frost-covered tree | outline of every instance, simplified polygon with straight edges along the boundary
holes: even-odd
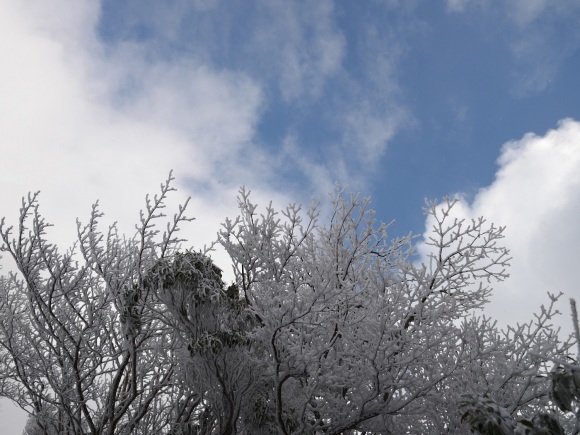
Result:
[[[144,275],[159,259],[171,254],[179,240],[174,237],[180,223],[188,220],[182,207],[161,236],[155,228],[155,222],[161,218],[166,197],[171,189],[168,182],[161,187],[161,194],[147,201],[134,237],[126,239],[118,234],[114,225],[104,235],[97,226],[102,214],[94,205],[88,224],[78,223],[78,243],[64,253],[46,239],[47,224],[39,212],[37,194],[23,200],[18,227],[8,227],[2,219],[0,230],[3,252],[13,258],[19,272],[0,277],[0,395],[10,399],[33,416],[33,422],[41,433],[78,434],[136,434],[163,433],[178,419],[180,410],[199,398],[174,376],[178,366],[176,333],[163,322],[159,314],[160,303],[143,286]]]
[[[294,204],[278,213],[270,206],[261,214],[245,190],[241,190],[239,199],[240,217],[225,223],[219,239],[233,259],[236,279],[250,310],[260,322],[252,334],[256,358],[266,365],[271,387],[267,395],[271,418],[280,433],[318,433],[337,434],[358,431],[374,433],[435,433],[464,431],[457,409],[458,391],[477,391],[486,380],[497,378],[499,394],[521,395],[520,400],[527,404],[536,391],[536,384],[514,388],[518,381],[528,379],[539,372],[532,370],[537,364],[524,359],[529,345],[557,350],[560,355],[567,346],[558,346],[554,331],[545,322],[553,313],[545,314],[535,329],[530,325],[501,334],[489,321],[472,318],[473,311],[484,306],[491,291],[488,283],[507,277],[508,251],[499,245],[504,229],[490,225],[482,218],[468,222],[451,218],[455,200],[443,204],[429,203],[425,211],[435,223],[428,243],[431,249],[429,264],[417,265],[411,260],[411,237],[387,241],[387,226],[377,221],[367,199],[340,191],[332,198],[332,211],[329,221],[320,221],[316,205],[304,212]],[[499,352],[514,364],[506,366],[495,362]],[[513,334],[518,344],[508,349],[509,334]]]
[[[486,381],[484,388],[475,393],[476,389],[471,388],[471,394],[464,394],[460,406],[463,412],[462,417],[476,433],[507,435],[513,434],[540,435],[580,434],[580,366],[576,360],[565,353],[569,347],[569,343],[560,344],[556,336],[546,336],[545,324],[554,314],[553,307],[556,297],[552,296],[552,303],[547,310],[543,308],[530,334],[533,323],[523,326],[516,330],[510,328],[502,341],[503,345],[497,355],[501,369],[493,367],[485,371],[489,374],[483,377]],[[580,356],[580,334],[575,299],[570,299],[575,340],[578,347],[577,356]],[[491,374],[496,374],[495,379],[489,379]]]
[[[19,270],[0,279],[0,395],[8,397],[32,415],[28,430],[34,433],[91,434],[389,434],[467,433],[476,426],[462,418],[464,403],[471,402],[474,418],[480,418],[488,400],[503,413],[525,419],[548,404],[550,387],[545,361],[532,355],[529,350],[564,360],[570,343],[561,343],[550,324],[556,298],[529,324],[501,331],[491,320],[473,315],[487,303],[493,281],[506,279],[509,253],[501,244],[504,230],[481,219],[467,221],[453,218],[454,200],[428,204],[425,211],[434,225],[427,243],[431,252],[425,265],[416,263],[411,236],[389,241],[386,225],[377,220],[368,199],[338,189],[332,197],[329,218],[322,218],[318,202],[306,210],[293,204],[278,212],[270,205],[260,212],[245,189],[239,190],[239,217],[225,220],[217,239],[231,257],[235,282],[227,288],[220,269],[204,253],[181,249],[176,233],[187,217],[182,206],[162,234],[156,229],[170,188],[171,176],[158,197],[148,199],[134,238],[119,235],[113,225],[105,234],[99,228],[100,211],[94,206],[88,225],[78,225],[78,245],[63,253],[45,239],[47,225],[40,214],[35,194],[24,201],[17,228],[0,225],[3,252],[13,258]]]

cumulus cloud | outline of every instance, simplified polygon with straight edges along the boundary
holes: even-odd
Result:
[[[155,191],[172,168],[182,192],[175,197],[178,202],[193,190],[200,201],[192,214],[202,217],[193,227],[200,229],[191,236],[201,244],[209,242],[226,213],[234,212],[236,187],[241,184],[263,186],[269,172],[262,167],[259,171],[253,166],[265,162],[262,150],[251,141],[261,109],[262,99],[260,87],[245,74],[216,69],[186,57],[178,62],[151,59],[139,44],[131,43],[105,47],[95,34],[100,11],[89,1],[48,9],[43,2],[3,2],[0,23],[0,50],[3,54],[3,67],[0,71],[0,128],[2,132],[4,168],[0,175],[0,197],[5,215],[17,214],[21,196],[28,191],[42,190],[41,202],[48,220],[55,222],[54,237],[73,238],[75,217],[87,216],[92,202],[100,198],[104,211],[113,210],[123,229],[130,231],[146,192]],[[192,189],[193,184],[201,185],[203,189]],[[53,10],[68,11],[58,15]]]
[[[503,325],[530,320],[541,305],[549,302],[546,292],[556,293],[565,292],[558,309],[565,314],[557,319],[556,324],[568,332],[572,330],[567,299],[579,296],[577,275],[578,251],[580,244],[580,228],[576,222],[580,212],[580,122],[567,119],[560,122],[556,128],[543,135],[528,134],[518,140],[506,143],[503,147],[498,162],[499,167],[492,184],[479,192],[469,203],[465,198],[455,212],[457,217],[471,219],[482,215],[490,222],[506,227],[504,243],[511,251],[512,259],[509,279],[495,286],[491,302],[484,312],[499,320]],[[424,245],[420,245],[419,250],[423,255],[427,252]],[[431,225],[427,221],[425,237]]]

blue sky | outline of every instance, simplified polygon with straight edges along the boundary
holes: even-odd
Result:
[[[97,35],[111,50],[128,43],[138,44],[152,61],[177,62],[187,58],[213,68],[244,75],[259,86],[262,100],[251,141],[277,163],[276,176],[271,180],[281,191],[320,194],[319,176],[328,182],[341,181],[372,195],[382,216],[396,218],[399,223],[394,231],[422,230],[421,209],[423,197],[433,198],[460,191],[470,196],[493,181],[502,144],[530,132],[543,133],[565,117],[580,118],[577,79],[580,66],[580,9],[572,2],[559,2],[557,7],[541,1],[489,2],[311,2],[170,2],[171,6],[152,1],[104,1]],[[284,149],[291,142],[293,153]]]
[[[1,214],[15,221],[21,195],[40,189],[42,210],[55,225],[49,236],[66,244],[74,239],[75,217],[86,218],[96,198],[109,218],[130,232],[147,192],[153,192],[173,168],[178,189],[175,203],[191,195],[191,212],[197,219],[185,234],[195,247],[211,242],[225,216],[234,216],[238,186],[247,185],[259,203],[309,202],[311,195],[324,198],[336,181],[371,196],[380,220],[397,219],[391,235],[428,232],[428,224],[421,213],[424,199],[456,194],[464,199],[458,217],[484,216],[508,228],[506,241],[514,256],[510,280],[499,286],[487,312],[504,322],[526,320],[546,300],[545,291],[565,292],[565,298],[580,295],[575,274],[578,262],[580,197],[580,3],[570,0],[329,1],[111,0],[5,0],[0,5],[0,118],[2,169],[0,176]],[[216,252],[216,261],[227,263],[223,253]],[[565,300],[560,310],[569,312]]]

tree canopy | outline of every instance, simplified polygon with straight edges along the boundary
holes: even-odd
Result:
[[[86,224],[78,223],[78,243],[64,252],[46,239],[47,224],[39,211],[37,194],[24,199],[17,228],[0,223],[3,253],[13,258],[18,270],[0,277],[0,396],[8,397],[32,416],[26,433],[61,434],[366,434],[513,433],[517,425],[539,425],[541,419],[570,430],[578,413],[578,370],[560,364],[551,375],[553,361],[570,361],[571,339],[561,340],[551,324],[558,296],[553,294],[530,323],[501,330],[491,318],[479,315],[491,293],[493,283],[508,277],[509,251],[501,244],[504,228],[488,223],[484,218],[468,221],[453,218],[454,200],[427,203],[425,210],[435,225],[427,242],[430,249],[428,262],[417,264],[411,236],[389,240],[386,225],[377,219],[368,199],[338,188],[331,197],[330,217],[323,219],[318,202],[305,209],[293,203],[279,212],[270,205],[262,209],[252,202],[250,192],[242,188],[238,196],[239,216],[224,221],[216,241],[229,254],[235,282],[224,284],[222,271],[210,258],[211,251],[195,251],[176,236],[181,226],[192,219],[186,216],[186,202],[166,224],[163,210],[171,189],[171,176],[156,197],[148,197],[134,237],[121,236],[114,225],[103,232],[98,222],[103,215],[96,203]]]

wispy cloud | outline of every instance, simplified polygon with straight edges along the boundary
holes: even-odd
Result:
[[[515,96],[522,97],[544,91],[556,77],[562,65],[570,59],[580,48],[580,4],[573,0],[565,0],[557,2],[549,2],[545,0],[521,0],[506,2],[500,2],[465,0],[447,0],[447,8],[449,12],[467,14],[478,17],[478,21],[494,24],[483,27],[487,37],[495,37],[494,32],[500,31],[501,35],[497,43],[507,44],[514,62],[512,73],[512,92]]]
[[[345,60],[336,74],[326,82],[326,92],[323,96],[325,103],[314,116],[322,116],[329,130],[333,132],[333,136],[327,136],[325,143],[317,144],[320,149],[319,153],[308,153],[320,169],[316,178],[326,177],[325,181],[320,183],[327,186],[336,182],[345,183],[356,189],[368,189],[370,181],[386,154],[388,146],[397,133],[413,123],[412,115],[405,106],[399,84],[399,64],[404,54],[403,41],[406,33],[395,36],[393,32],[385,27],[378,16],[371,16],[361,13],[356,19],[361,21],[361,27],[365,30],[351,36],[345,47]],[[396,23],[408,30],[406,13],[408,5],[399,5],[388,3],[381,12],[392,14]]]
[[[300,2],[268,1],[259,2],[258,9],[257,22],[245,48],[253,62],[260,62],[259,68],[265,68],[265,73],[277,81],[280,93],[287,102],[295,102],[303,98],[310,100],[319,98],[323,92],[326,82],[340,71],[345,54],[345,43],[343,35],[336,26],[332,1],[325,0],[318,2],[305,4]]]
[[[169,7],[153,2],[127,2],[127,9],[120,18],[122,31],[101,27],[101,32],[115,49],[114,53],[124,53],[125,61],[132,58],[131,52],[137,53],[138,65],[132,69],[141,78],[128,80],[133,73],[120,75],[127,82],[119,84],[120,95],[130,95],[136,87],[140,89],[151,88],[150,77],[167,73],[157,64],[158,73],[140,71],[148,65],[139,66],[143,59],[169,63],[174,70],[175,62],[186,54],[194,64],[227,68],[230,76],[243,77],[259,88],[260,109],[266,111],[272,106],[283,107],[294,115],[284,118],[282,136],[294,137],[300,153],[290,153],[282,168],[276,166],[280,153],[284,153],[285,142],[261,144],[267,151],[272,174],[287,170],[292,163],[298,179],[309,182],[308,190],[314,186],[331,185],[338,180],[350,183],[354,180],[364,180],[384,154],[387,144],[404,123],[404,111],[396,96],[398,89],[396,74],[401,48],[392,34],[384,31],[379,17],[370,17],[373,22],[365,22],[366,34],[357,35],[357,41],[348,41],[339,25],[340,7],[329,0],[312,3],[257,0],[253,2],[173,2]],[[318,136],[306,126],[312,116],[334,134],[332,139],[320,144],[306,135]],[[348,59],[355,57],[365,65],[359,70],[353,71]],[[180,67],[171,74],[178,82],[184,69]],[[400,6],[390,4],[385,7],[395,14]],[[305,171],[318,168],[316,177]],[[311,157],[313,161],[305,164],[303,156]],[[245,113],[261,114],[259,109]],[[140,39],[146,39],[148,44],[140,44]],[[152,106],[144,100],[146,108]]]
[[[463,12],[467,6],[470,1],[471,0],[447,0],[446,3],[448,11],[457,13],[458,12]]]
[[[345,54],[345,43],[343,35],[336,25],[334,5],[330,0],[314,2],[293,2],[256,0],[251,2],[197,1],[193,2],[180,0],[167,4],[146,0],[142,2],[126,1],[126,11],[118,19],[122,25],[120,31],[115,28],[102,28],[103,35],[114,41],[149,39],[150,56],[170,57],[192,55],[206,63],[217,65],[226,64],[251,76],[256,80],[273,89],[287,102],[295,103],[305,99],[307,103],[316,100],[323,93],[326,82],[340,71]]]
[[[361,167],[365,167],[372,171],[377,166],[384,155],[389,142],[399,130],[408,115],[405,111],[393,105],[391,109],[380,110],[377,106],[367,99],[363,100],[352,106],[348,112],[344,114],[344,135],[343,139],[344,153],[350,161],[358,163]]]

